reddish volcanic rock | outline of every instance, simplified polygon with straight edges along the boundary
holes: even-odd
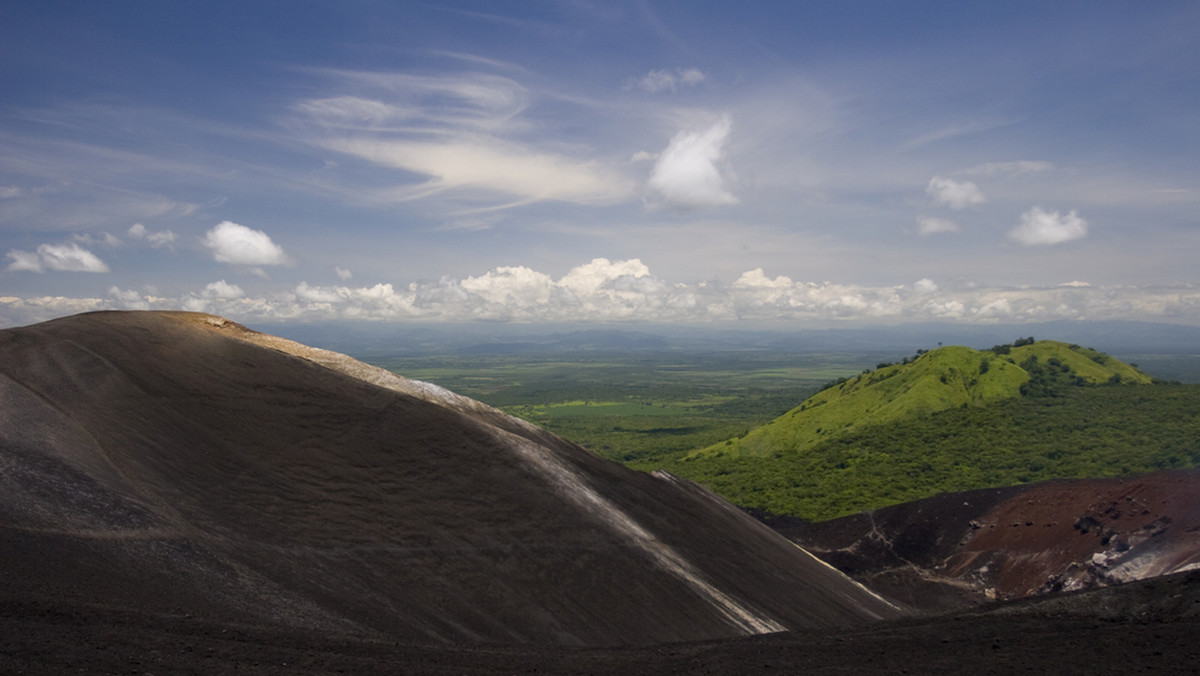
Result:
[[[1047,591],[1072,590],[1153,577],[1200,566],[1200,473],[1193,471],[1160,473],[1128,479],[1064,480],[1036,484],[1014,498],[997,505],[977,520],[978,531],[945,561],[943,575],[952,578],[977,577],[1000,598],[1016,598]]]
[[[1180,470],[1129,478],[1058,480],[1031,485],[948,494],[820,523],[764,516],[767,523],[828,562],[882,592],[911,605],[930,610],[951,608],[992,598],[1011,599],[1050,592],[1093,588],[1200,568],[1200,470]]]

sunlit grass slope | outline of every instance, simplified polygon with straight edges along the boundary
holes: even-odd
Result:
[[[914,361],[888,365],[827,387],[781,417],[740,437],[696,451],[691,456],[768,456],[783,451],[803,450],[863,428],[965,406],[979,406],[1003,399],[1016,398],[1029,389],[1031,377],[1038,388],[1069,378],[1076,384],[1102,384],[1114,381],[1129,383],[1150,383],[1151,379],[1130,366],[1093,350],[1055,341],[1037,342],[982,351],[960,346],[943,347],[919,354]]]
[[[704,484],[739,505],[818,521],[947,492],[1012,485],[1055,478],[1117,476],[1200,465],[1200,386],[1156,383],[1133,367],[1093,350],[1059,342],[1023,340],[984,351],[947,346],[834,383],[777,419],[740,437],[688,453],[637,460],[628,464],[643,470],[661,468]]]

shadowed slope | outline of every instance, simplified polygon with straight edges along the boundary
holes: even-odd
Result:
[[[213,316],[178,313],[97,313],[0,333],[0,561],[5,569],[0,595],[14,600],[63,599],[170,614],[195,614],[218,621],[341,631],[418,641],[506,641],[596,645],[702,639],[811,627],[852,625],[897,614],[894,608],[702,489],[674,479],[633,472],[475,402],[359,364],[347,358],[257,334]]]

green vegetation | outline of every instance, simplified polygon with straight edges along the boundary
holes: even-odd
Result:
[[[1119,361],[1089,349],[1053,341],[1034,342],[1031,338],[983,352],[964,347],[952,346],[918,354],[915,359],[898,364],[880,364],[877,369],[829,386],[786,414],[741,438],[728,440],[694,452],[692,456],[768,456],[781,451],[801,451],[861,429],[964,406],[980,406],[1025,395],[1050,396],[1066,385],[1104,384],[1110,382],[1149,383],[1152,379]]]
[[[578,355],[514,356],[422,357],[373,360],[375,364],[412,378],[433,382],[511,413],[582,445],[605,457],[623,462],[674,455],[740,435],[775,418],[816,391],[824,381],[860,372],[864,363],[873,363],[882,355],[867,353],[790,354],[764,351],[676,352],[666,350],[649,353]]]
[[[952,491],[1004,486],[1062,477],[1105,477],[1200,465],[1200,386],[1158,383],[1154,385],[1081,387],[1065,389],[1056,397],[1019,397],[981,406],[951,409],[880,425],[866,426],[806,449],[781,449],[767,456],[680,456],[630,465],[647,470],[661,468],[707,485],[736,504],[818,521]]]
[[[1200,464],[1200,388],[1178,385],[1151,385],[1151,379],[1128,365],[1091,349],[1052,341],[1035,342],[1030,338],[982,352],[963,347],[945,347],[829,386],[783,416],[745,435],[677,457],[659,459],[658,466],[709,486],[737,504],[819,520],[948,492],[1023,483],[1053,478],[1113,476]],[[631,463],[647,470],[650,463]]]
[[[1025,338],[984,351],[955,346],[920,352],[897,363],[879,362],[880,354],[781,354],[763,351],[603,353],[586,355],[419,357],[375,362],[409,377],[432,381],[525,418],[612,459],[642,470],[664,469],[706,485],[739,505],[820,520],[951,491],[1010,485],[1059,477],[1102,477],[1200,465],[1200,386],[1157,383],[1130,365],[1079,345]]]

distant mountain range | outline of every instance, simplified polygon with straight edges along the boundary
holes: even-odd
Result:
[[[348,322],[309,324],[297,323],[259,324],[253,328],[304,343],[361,357],[466,353],[493,354],[585,350],[610,351],[676,349],[703,350],[770,350],[784,352],[875,352],[902,355],[948,343],[980,348],[1012,340],[1015,335],[1053,336],[1060,340],[1094,347],[1107,353],[1200,354],[1200,327],[1162,323],[1061,321],[1047,323],[1012,325],[924,324],[811,329],[800,326],[737,326],[724,324],[674,325],[634,324],[548,324],[478,323],[469,324]]]

